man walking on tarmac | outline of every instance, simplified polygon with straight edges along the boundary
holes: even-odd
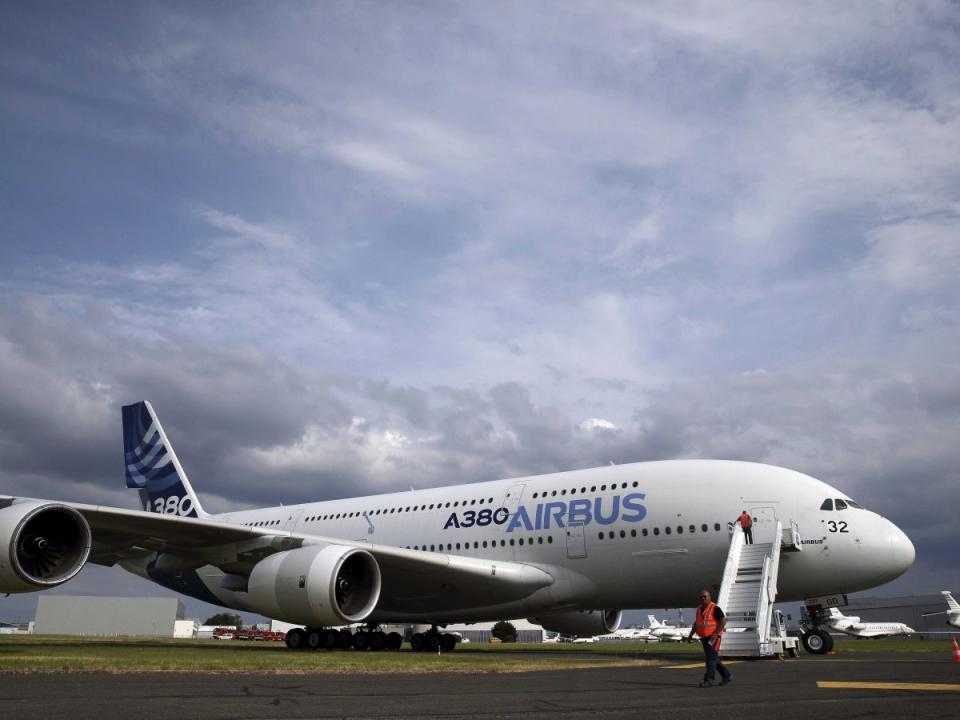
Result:
[[[736,521],[741,527],[743,531],[745,544],[753,544],[752,528],[753,522],[751,515],[746,510],[742,510],[741,514]]]
[[[719,672],[721,679],[720,686],[729,684],[732,680],[731,672],[719,661],[719,652],[721,639],[727,620],[721,608],[712,602],[710,591],[702,590],[699,595],[700,603],[696,609],[696,618],[686,642],[692,642],[694,632],[700,637],[705,656],[705,677],[698,687],[705,688],[714,687],[715,671]]]

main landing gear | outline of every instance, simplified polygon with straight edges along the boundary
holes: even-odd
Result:
[[[376,625],[362,625],[354,632],[346,628],[293,628],[287,632],[285,642],[287,647],[294,650],[344,650],[348,649],[378,651],[389,650],[399,650],[402,644],[402,636],[395,632],[385,633]]]
[[[411,649],[415,652],[450,652],[454,651],[459,640],[458,636],[451,633],[440,633],[436,626],[434,626],[426,632],[413,634],[410,641]]]

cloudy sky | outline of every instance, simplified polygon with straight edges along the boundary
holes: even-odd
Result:
[[[209,510],[322,499],[642,460],[690,457],[738,458],[785,465],[832,483],[903,526],[919,548],[916,566],[882,593],[932,592],[960,585],[956,548],[960,491],[960,9],[947,2],[747,3],[603,2],[84,3],[6,3],[0,17],[0,492],[136,506],[123,484],[119,405],[150,399]],[[93,568],[63,590],[72,593],[153,593],[120,571]],[[0,600],[0,616],[32,615],[35,597]]]

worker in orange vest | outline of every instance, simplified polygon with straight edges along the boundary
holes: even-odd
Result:
[[[721,679],[720,686],[727,685],[733,680],[730,672],[719,659],[719,653],[720,643],[727,620],[721,608],[712,602],[710,591],[702,590],[699,595],[700,603],[697,607],[695,621],[688,636],[687,641],[692,643],[694,632],[700,637],[705,656],[705,671],[704,678],[698,687],[705,688],[714,686],[715,672],[719,672]]]
[[[743,528],[745,544],[753,544],[752,528],[753,520],[749,513],[743,509],[741,514],[735,522]]]

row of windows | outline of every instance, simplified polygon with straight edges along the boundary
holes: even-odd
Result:
[[[514,546],[553,544],[553,536],[539,536],[535,538],[515,538],[486,541],[473,541],[472,546],[473,549]],[[471,542],[459,543],[438,544],[406,546],[406,549],[429,551],[443,551],[444,547],[448,551],[465,549],[463,550],[467,550],[471,549]]]
[[[491,504],[495,503],[493,498],[482,498],[470,500],[456,501],[442,503],[435,503],[386,509],[371,510],[366,512],[360,511],[345,513],[332,513],[307,517],[304,522],[313,522],[317,521],[358,517],[365,515],[370,516],[422,511],[429,510]]]
[[[256,527],[271,526],[279,525],[280,520],[273,520],[271,521],[264,521],[243,523],[243,525],[248,526]]]
[[[481,498],[477,499],[439,503],[435,503],[386,509],[369,510],[365,513],[369,516],[402,513],[490,504],[494,504],[494,498]],[[342,513],[332,513],[307,517],[304,522],[313,522],[325,520],[359,517],[363,515],[363,511]],[[537,492],[532,493],[533,499],[577,494],[577,488]],[[619,485],[619,489],[627,489],[632,484],[624,482]],[[597,486],[589,486],[589,492],[594,494],[598,490]],[[608,490],[608,485],[604,484],[599,487],[600,492],[604,492]],[[579,489],[579,493],[584,494],[588,493],[588,488],[584,486]],[[609,489],[614,490],[618,489],[618,484],[610,484]],[[640,485],[634,480],[631,487],[636,488]]]
[[[864,509],[858,504],[850,499],[845,500],[837,498],[839,499],[826,499],[821,506],[819,510],[826,511],[834,511],[834,506],[837,511],[846,509],[850,507],[858,509]]]
[[[563,496],[569,494],[567,489],[553,490],[549,492],[545,491],[541,493],[535,492],[531,495],[533,499],[548,497],[554,497],[558,495]],[[626,489],[631,485],[625,481],[619,485],[619,489]],[[575,495],[578,493],[578,488],[572,488],[568,491],[570,495]],[[586,494],[588,489],[585,485],[579,489],[580,494]],[[618,490],[618,485],[616,483],[609,485],[609,490]],[[608,486],[605,484],[599,487],[599,491],[603,492],[607,490]],[[589,492],[593,493],[597,492],[597,486],[590,486]],[[640,484],[635,480],[631,486],[636,489]]]
[[[652,532],[652,536],[660,536],[660,527],[654,527],[651,531],[646,528],[642,528],[640,532],[641,536],[646,537]],[[598,534],[599,540],[608,539],[615,539],[618,533],[615,531],[606,532],[602,531]],[[697,525],[691,524],[688,528],[689,533],[694,534],[697,530]],[[709,532],[709,527],[707,523],[703,523],[700,527],[701,532]],[[671,535],[673,531],[671,527],[668,526],[663,529],[664,535]],[[679,524],[676,528],[676,534],[684,534],[684,527]],[[637,530],[634,528],[629,531],[629,537],[637,537]],[[720,523],[714,523],[713,530],[719,532],[722,527]],[[623,538],[627,537],[627,530],[619,530],[619,537]]]

